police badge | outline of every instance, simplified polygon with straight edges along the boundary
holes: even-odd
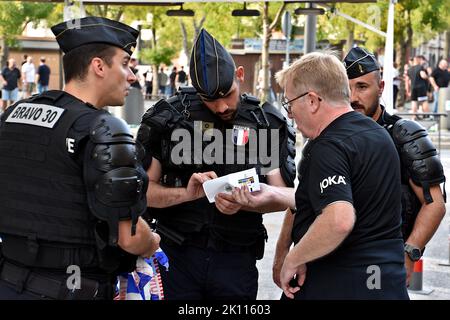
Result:
[[[240,146],[246,145],[248,143],[249,139],[250,128],[248,127],[241,126],[237,125],[233,125],[232,134],[232,140],[235,145]]]

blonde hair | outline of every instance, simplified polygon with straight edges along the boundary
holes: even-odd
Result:
[[[327,51],[325,52],[314,52],[306,54],[294,62],[287,68],[276,73],[275,77],[280,86],[285,88],[288,81],[291,81],[295,90],[301,91],[312,90],[331,103],[343,102],[350,103],[350,93],[349,84],[345,68],[341,62],[333,51]]]

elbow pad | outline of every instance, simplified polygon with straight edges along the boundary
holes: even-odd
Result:
[[[140,163],[135,142],[126,122],[109,114],[105,113],[97,117],[90,126],[90,136],[87,146],[83,171],[87,190],[89,208],[95,217],[108,223],[109,229],[109,245],[116,245],[118,240],[118,221],[132,219],[131,235],[135,234],[138,217],[144,213],[147,207],[146,198],[146,193],[148,185],[148,178]]]

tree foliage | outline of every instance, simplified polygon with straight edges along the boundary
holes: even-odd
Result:
[[[1,66],[5,65],[9,52],[9,47],[15,44],[17,36],[21,34],[29,23],[36,24],[50,15],[54,7],[54,4],[48,3],[36,3],[13,1],[15,2],[0,2],[0,64]]]
[[[27,2],[14,1],[10,2],[0,2],[0,37],[7,41],[8,44],[12,44],[15,38],[22,33],[27,25],[31,23],[36,24],[50,15],[55,5],[50,3],[37,3]]]
[[[149,64],[158,66],[162,64],[166,65],[170,65],[171,64],[171,60],[174,56],[176,54],[175,50],[169,47],[158,47],[156,48],[145,48],[141,50],[140,55],[139,57],[144,64]]]

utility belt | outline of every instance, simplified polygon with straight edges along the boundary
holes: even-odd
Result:
[[[265,233],[263,238],[259,239],[250,245],[242,245],[232,244],[212,236],[208,229],[204,228],[199,232],[195,232],[187,234],[182,234],[167,228],[160,225],[159,224],[157,230],[161,237],[162,241],[171,246],[181,246],[186,245],[193,246],[204,249],[208,248],[220,252],[230,253],[233,252],[243,252],[254,253],[256,260],[262,259],[264,255],[265,243],[267,240],[267,234]]]
[[[26,292],[32,293],[43,298],[48,298],[58,300],[83,300],[106,299],[112,299],[114,292],[112,284],[102,284],[94,280],[81,277],[80,282],[79,289],[69,289],[70,284],[75,286],[74,282],[67,278],[72,275],[54,277],[36,272],[28,268],[22,267],[5,260],[3,257],[0,257],[0,282],[4,282],[13,288],[19,293]]]
[[[96,248],[92,246],[85,246],[65,244],[54,244],[40,240],[18,236],[4,235],[3,250],[3,254],[6,259],[13,261],[25,266],[31,266],[37,268],[62,269],[64,272],[68,265],[77,265],[83,268],[98,269],[99,265]]]

